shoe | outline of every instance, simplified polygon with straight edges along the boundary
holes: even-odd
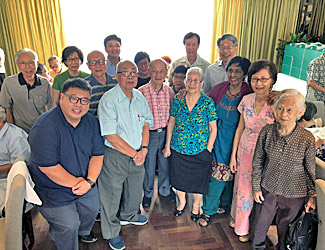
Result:
[[[200,216],[199,212],[198,214],[193,214],[191,211],[191,220],[196,222],[197,221],[199,220]]]
[[[150,207],[152,198],[150,197],[148,197],[144,196],[143,199],[142,203],[143,207]]]
[[[232,217],[229,223],[229,225],[231,228],[235,228],[235,221]]]
[[[199,222],[199,226],[204,227],[202,228],[209,227],[207,226],[211,223],[212,219],[210,215],[202,214],[201,214]],[[203,221],[207,224],[202,224],[202,222]]]
[[[177,217],[181,216],[185,210],[186,206],[186,203],[184,207],[182,210],[178,210],[177,207],[174,209],[174,215]]]
[[[121,250],[125,249],[125,245],[124,241],[120,235],[119,235],[114,238],[108,240],[110,248],[114,250]]]
[[[227,211],[224,209],[219,207],[217,211],[217,214],[223,214]]]
[[[162,197],[169,203],[174,203],[176,201],[176,197],[174,192],[172,191],[170,191],[170,194],[166,196],[161,195],[161,197]]]
[[[245,243],[249,241],[250,241],[250,236],[248,233],[247,235],[239,236],[239,241],[243,243]]]
[[[124,219],[120,216],[119,215],[120,224],[122,225],[126,225],[130,224],[135,225],[143,225],[147,223],[148,222],[148,218],[140,214],[136,215],[138,216],[138,220],[136,221],[128,221]]]
[[[92,232],[91,231],[89,235],[79,235],[80,240],[83,242],[88,243],[92,243],[97,241],[98,237],[97,235],[96,235]]]

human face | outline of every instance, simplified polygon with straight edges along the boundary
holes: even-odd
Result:
[[[292,126],[296,123],[297,117],[302,115],[302,112],[298,113],[298,108],[296,104],[296,98],[294,97],[288,97],[283,99],[279,102],[277,107],[275,111],[275,115],[278,122],[283,126]]]
[[[137,63],[137,66],[139,71],[139,75],[142,76],[147,77],[149,74],[149,62],[148,58],[145,58],[141,60]]]
[[[154,60],[156,61],[153,61],[149,70],[149,73],[151,78],[151,82],[155,85],[161,86],[165,80],[165,79],[167,75],[167,70],[166,65],[163,61],[159,60]]]
[[[177,90],[175,91],[179,91],[181,89],[185,88],[185,84],[184,81],[186,77],[186,75],[182,73],[175,73],[173,77],[173,81],[175,89]]]
[[[227,39],[222,41],[221,40],[218,50],[218,52],[223,63],[223,65],[227,65],[228,62],[236,55],[238,48],[238,46],[235,46],[233,42]]]
[[[192,72],[188,74],[186,80],[186,84],[185,84],[187,92],[193,94],[201,93],[200,92],[200,88],[202,87],[202,83],[200,75],[198,72]]]
[[[78,71],[81,64],[81,61],[79,57],[77,52],[74,52],[68,56],[66,61],[65,62],[69,70],[74,71]]]
[[[268,96],[270,92],[270,89],[274,82],[274,81],[270,76],[269,69],[267,68],[263,69],[252,75],[251,81],[251,85],[253,90],[256,94],[256,95],[263,96]]]
[[[54,72],[59,73],[60,73],[61,69],[62,69],[62,65],[61,64],[58,60],[54,59],[49,62],[50,67]]]
[[[95,78],[104,77],[107,67],[107,61],[105,61],[105,57],[102,53],[98,52],[94,52],[94,53],[89,54],[87,58],[87,65],[91,72],[91,73]],[[97,61],[99,60],[103,60],[104,62],[105,63],[101,64]],[[90,62],[95,61],[96,61],[96,63],[95,65],[91,65],[94,64]]]
[[[137,75],[131,76],[132,75],[126,76],[120,73],[116,73],[116,78],[119,83],[119,85],[123,91],[124,92],[128,92],[132,91],[133,88],[136,87],[137,83],[137,79],[138,79]],[[119,65],[117,72],[130,72],[137,73],[137,69],[136,65],[129,61],[126,61]]]
[[[199,39],[195,36],[194,36],[190,38],[186,40],[185,39],[185,43],[186,53],[188,58],[196,58],[197,56],[197,51],[199,47],[198,40]]]
[[[50,83],[51,82],[52,84],[53,80],[53,79],[50,75],[48,70],[44,64],[42,71],[40,75],[48,79]]]
[[[244,73],[239,65],[239,63],[236,63],[229,66],[227,72],[228,81],[230,82],[230,85],[235,86],[233,87],[241,85],[244,79]]]
[[[36,73],[37,67],[39,63],[35,58],[33,54],[27,52],[18,55],[17,65],[19,69],[22,73],[24,77],[30,78],[34,76]]]
[[[119,42],[116,40],[111,40],[106,43],[105,51],[107,52],[109,58],[118,58],[120,54],[120,46],[121,46]]]
[[[89,101],[91,97],[89,93],[89,92],[86,91],[78,88],[69,88],[67,92],[65,94],[61,93],[60,106],[63,113],[66,119],[72,126],[76,126],[80,121],[81,117],[85,115],[88,111],[89,107],[89,104],[85,105],[81,105],[80,100],[78,102],[74,104],[70,102],[69,97],[70,96],[81,98],[87,98]]]

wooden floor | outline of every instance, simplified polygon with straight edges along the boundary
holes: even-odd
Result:
[[[174,217],[173,212],[175,204],[169,204],[155,195],[151,207],[144,210],[141,206],[141,213],[148,216],[149,222],[143,226],[136,226],[132,225],[122,226],[121,235],[125,241],[126,245],[126,249],[133,250],[172,250],[227,249],[242,250],[251,249],[250,243],[241,243],[233,231],[229,226],[229,214],[223,215],[215,215],[211,224],[206,228],[202,228],[190,219],[191,195],[188,199],[188,204],[186,208],[186,213],[179,217]],[[34,207],[33,216],[33,220],[35,239],[34,250],[53,250],[55,247],[48,234],[48,224],[37,210]],[[80,242],[79,248],[83,250],[89,250],[110,249],[106,241],[100,236],[97,242],[89,244]],[[267,249],[273,249],[273,245],[276,241],[274,227],[269,230],[269,244],[272,246]],[[93,229],[94,233],[100,234],[100,222],[96,222]]]

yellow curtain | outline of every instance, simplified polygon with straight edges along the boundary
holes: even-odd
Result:
[[[217,60],[219,56],[217,46],[217,42],[218,38],[225,34],[234,34],[238,39],[240,32],[241,8],[242,4],[242,0],[214,0],[214,11],[213,18],[214,16],[212,33],[211,48],[210,62],[213,63]]]
[[[15,64],[14,60],[14,56],[17,51],[23,48],[29,48],[35,51],[38,55],[40,63],[47,64],[47,59],[54,54],[60,56],[66,44],[61,13],[60,0],[0,0],[0,46],[5,51],[6,59],[6,76],[17,73],[18,69]]]
[[[308,28],[308,35],[319,36],[325,35],[325,1],[323,0],[314,0],[313,7],[312,18],[311,16],[310,24]]]

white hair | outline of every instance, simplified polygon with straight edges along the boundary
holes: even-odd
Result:
[[[25,49],[22,49],[17,52],[16,53],[14,58],[16,63],[18,62],[18,56],[21,54],[25,53],[29,53],[33,55],[35,59],[36,62],[39,61],[38,56],[34,51],[28,48],[23,48]]]
[[[297,120],[304,114],[306,107],[305,103],[305,99],[303,95],[298,91],[294,89],[286,89],[282,91],[282,93],[277,99],[274,104],[274,110],[276,110],[279,104],[283,99],[290,98],[290,97],[295,98],[295,103],[298,110],[298,114],[302,114],[298,117],[297,116]]]
[[[186,79],[190,73],[199,73],[200,75],[200,80],[203,81],[204,79],[204,75],[202,69],[198,67],[192,67],[188,69],[186,75]]]

